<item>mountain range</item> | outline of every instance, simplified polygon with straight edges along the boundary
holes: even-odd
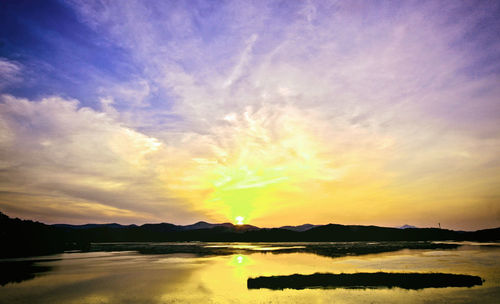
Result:
[[[169,223],[146,224],[139,226],[134,224],[130,225],[123,225],[115,223],[101,224],[87,224],[81,225],[59,224],[55,224],[51,226],[61,228],[74,229],[78,230],[100,228],[125,229],[125,228],[130,229],[141,227],[155,231],[187,231],[205,229],[210,229],[218,227],[224,227],[228,229],[233,229],[238,226],[238,230],[250,230],[261,229],[257,227],[250,225],[235,225],[231,223],[222,223],[214,224],[203,221],[198,222],[193,224],[187,225],[177,225]],[[296,227],[288,226],[292,230]],[[300,230],[302,226],[296,226]]]
[[[181,241],[256,242],[339,242],[362,241],[433,241],[437,240],[474,241],[493,241],[500,240],[500,228],[487,229],[475,231],[455,231],[446,229],[402,227],[407,229],[372,226],[330,224],[324,225],[318,225],[306,224],[298,226],[284,226],[277,228],[261,228],[250,225],[234,225],[230,223],[213,224],[201,221],[191,225],[182,226],[168,223],[133,225],[121,225],[116,223],[76,225],[62,224],[49,225],[38,222],[11,218],[0,212],[0,241],[3,248],[0,252],[0,257],[9,257],[47,254],[71,250],[88,250],[91,243],[114,242],[177,242]]]

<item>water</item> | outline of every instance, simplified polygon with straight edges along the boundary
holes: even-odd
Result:
[[[267,247],[299,248],[305,244],[286,244],[271,246],[267,244],[197,244],[196,246],[230,247],[244,250],[243,253],[212,256],[201,256],[193,254],[140,254],[134,251],[72,253],[24,259],[16,259],[34,267],[34,273],[0,287],[0,303],[404,303],[497,303],[500,298],[500,247],[469,243],[456,249],[448,250],[412,250],[406,249],[393,252],[331,258],[303,252],[285,253],[275,253]],[[481,286],[469,287],[428,288],[417,290],[409,290],[397,288],[361,289],[320,289],[286,290],[247,289],[247,279],[251,277],[296,274],[310,274],[318,272],[340,273],[377,272],[437,272],[476,275],[486,280]]]

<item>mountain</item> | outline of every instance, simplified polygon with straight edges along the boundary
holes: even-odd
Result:
[[[304,224],[303,225],[295,226],[285,226],[279,227],[279,229],[283,229],[288,230],[300,232],[306,231],[312,228],[318,227],[321,225]]]
[[[53,224],[52,226],[56,227],[74,229],[87,229],[101,227],[120,228],[122,228],[132,226],[137,226],[135,225],[123,225],[115,223],[109,223],[107,224],[87,224],[81,225],[61,224]]]
[[[71,224],[54,224],[50,226],[61,228],[80,230],[96,229],[103,228],[121,229],[132,228],[140,227],[146,230],[158,232],[190,231],[195,230],[206,229],[210,229],[218,227],[226,228],[229,231],[243,231],[259,229],[258,227],[250,225],[235,225],[231,223],[225,223],[215,224],[209,223],[202,221],[193,224],[187,225],[177,225],[169,223],[148,224],[144,224],[140,226],[134,225],[123,225],[115,223],[99,224],[69,225]]]
[[[214,224],[209,223],[202,221],[200,221],[194,224],[184,226],[180,226],[182,230],[186,231],[190,230],[205,229],[211,229],[215,227],[221,227],[234,228],[234,225],[230,223]]]
[[[401,229],[410,229],[416,228],[418,227],[414,226],[411,225],[406,224],[400,227],[397,228]]]
[[[296,226],[285,226],[278,228],[260,228],[250,225],[234,225],[230,223],[214,224],[202,222],[184,226],[167,223],[137,225],[103,224],[71,225],[62,224],[48,225],[28,220],[14,219],[7,216],[0,212],[0,242],[2,246],[0,257],[11,257],[50,254],[70,250],[88,250],[91,243],[118,242],[172,242],[195,241],[240,242],[300,242],[339,242],[362,241],[428,241],[443,240],[496,241],[500,240],[500,228],[487,229],[469,232],[432,228],[421,228],[405,229],[371,226],[330,224],[318,226],[307,224]]]
[[[64,229],[29,220],[23,220],[16,218],[11,218],[0,212],[0,244],[2,244],[2,248],[0,251],[0,258],[5,257],[15,257],[52,254],[62,252],[66,250],[85,250],[89,248],[89,243],[81,240],[78,236],[72,234],[68,234],[66,229]]]

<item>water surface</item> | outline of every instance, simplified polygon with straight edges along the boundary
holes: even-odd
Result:
[[[195,254],[142,254],[132,251],[69,253],[42,257],[2,260],[2,264],[18,262],[31,264],[32,274],[0,286],[0,303],[403,303],[497,303],[500,296],[500,247],[496,244],[483,245],[471,243],[449,250],[420,250],[408,249],[391,252],[331,258],[310,253],[298,252],[291,253],[262,249],[268,247],[291,248],[303,246],[305,244],[238,244],[234,243],[214,244],[198,243],[194,246],[231,246],[240,250],[244,253],[202,256]],[[314,289],[292,290],[247,289],[247,279],[253,277],[298,274],[376,272],[435,272],[476,275],[485,280],[481,286],[469,287],[428,288],[417,290],[409,290],[397,288],[365,289]]]

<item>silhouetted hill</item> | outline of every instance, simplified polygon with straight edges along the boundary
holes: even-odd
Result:
[[[169,223],[148,224],[144,224],[140,226],[144,229],[154,232],[162,232],[185,231],[205,229],[211,229],[217,227],[222,227],[227,228],[228,231],[243,231],[259,229],[258,227],[250,225],[235,225],[231,223],[227,223],[215,224],[209,223],[202,221],[189,225],[177,225]],[[81,225],[59,224],[55,224],[51,226],[60,228],[75,229],[95,229],[110,228],[114,229],[135,228],[140,227],[136,225],[123,225],[115,223],[109,223],[105,224],[87,224]]]
[[[66,250],[83,249],[89,248],[89,243],[78,238],[74,235],[68,234],[66,230],[30,220],[22,220],[17,218],[13,219],[0,212],[0,243],[2,247],[0,251],[0,257],[5,257],[43,255],[61,252]]]
[[[467,237],[467,240],[478,241],[500,240],[500,227],[496,228],[479,230],[472,232],[464,232],[462,231],[458,233],[464,233]]]
[[[191,230],[206,229],[210,229],[216,227],[225,227],[232,228],[233,226],[234,225],[230,223],[214,224],[209,223],[202,221],[201,221],[194,224],[185,226],[181,226],[182,228],[182,230]]]
[[[320,225],[304,224],[303,225],[295,226],[283,226],[278,228],[283,229],[300,232],[306,231],[312,228],[318,227]]]
[[[51,225],[55,227],[74,229],[85,229],[103,227],[118,228],[122,228],[132,226],[137,226],[135,225],[123,225],[115,223],[110,223],[106,224],[89,224],[79,225],[61,224],[57,224]]]
[[[480,230],[472,232],[457,231],[433,228],[413,228],[405,229],[371,226],[329,224],[320,226],[307,224],[299,226],[285,226],[281,228],[260,228],[249,225],[234,225],[230,223],[214,224],[199,222],[191,225],[183,226],[166,223],[137,225],[103,224],[72,225],[58,224],[53,226],[27,220],[12,219],[0,212],[0,240],[3,248],[0,253],[0,257],[49,254],[68,250],[89,248],[89,243],[110,242],[158,242],[191,241],[255,242],[312,241],[318,242],[353,241],[422,241],[445,240],[493,241],[500,240],[500,228]]]
[[[397,228],[401,229],[410,229],[416,228],[418,227],[414,226],[411,225],[406,224],[400,227]]]
[[[460,239],[462,236],[455,231],[435,228],[425,228],[403,229],[383,227],[373,226],[367,226],[349,225],[349,226],[334,224],[323,225],[325,226],[316,227],[304,232],[306,239],[313,241],[398,241],[409,240],[413,241],[418,240],[447,240]]]

